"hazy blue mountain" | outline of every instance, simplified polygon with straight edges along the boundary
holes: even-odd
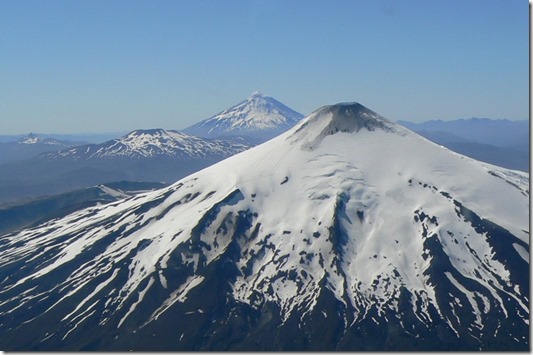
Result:
[[[472,118],[449,121],[435,120],[419,123],[414,123],[406,121],[398,121],[396,122],[434,142],[442,145],[454,151],[479,160],[507,168],[525,171],[529,171],[530,152],[529,147],[529,121],[494,120],[485,118]]]
[[[103,133],[82,133],[64,134],[42,133],[33,133],[41,138],[50,138],[58,140],[70,141],[77,142],[83,142],[83,144],[90,143],[101,143],[122,136],[128,132],[105,132]],[[0,142],[4,143],[9,142],[13,142],[17,141],[22,138],[26,137],[28,135],[0,135]]]
[[[471,118],[469,119],[460,119],[447,121],[437,120],[432,120],[420,123],[414,123],[400,120],[396,122],[416,132],[420,131],[447,132],[470,141],[498,146],[523,146],[528,145],[529,139],[529,120],[523,120],[513,121],[505,119]]]
[[[30,133],[30,134],[19,137],[15,141],[0,142],[0,163],[19,160],[26,159],[36,156],[42,153],[58,151],[59,150],[86,143],[85,142],[69,140],[61,140]]]

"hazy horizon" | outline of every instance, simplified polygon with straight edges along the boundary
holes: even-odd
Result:
[[[31,134],[47,136],[49,135],[54,136],[81,136],[88,135],[86,136],[99,135],[123,135],[136,130],[144,130],[159,129],[179,131],[186,127],[179,128],[147,126],[148,127],[138,127],[131,129],[123,129],[104,131],[106,130],[96,131],[76,131],[68,132],[38,131],[31,131],[15,133],[5,133],[0,132],[0,136],[6,137],[7,136],[26,136]],[[480,119],[487,119],[495,121],[501,120],[515,122],[526,121],[530,118],[522,119],[492,118],[488,117],[469,117],[467,118],[462,118],[442,120],[438,118],[418,121],[404,120],[403,119],[393,120],[393,122],[404,121],[417,124],[430,122],[433,121],[440,121],[447,122],[463,120]]]

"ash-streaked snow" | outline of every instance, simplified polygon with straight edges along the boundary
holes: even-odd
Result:
[[[392,322],[391,314],[413,340],[436,325],[450,332],[460,347],[491,349],[490,336],[484,328],[512,319],[514,324],[499,336],[521,339],[529,328],[528,272],[529,226],[529,179],[527,174],[484,164],[445,149],[376,114],[358,103],[322,107],[287,132],[264,144],[238,154],[179,181],[169,187],[101,207],[93,207],[23,232],[2,237],[0,247],[0,316],[23,321],[60,313],[59,323],[78,329],[64,337],[83,336],[83,324],[114,324],[119,330],[143,332],[178,305],[193,301],[189,295],[214,277],[208,271],[228,262],[235,267],[235,277],[227,279],[232,300],[260,311],[269,303],[279,306],[282,326],[295,317],[302,320],[319,310],[323,294],[331,293],[345,315],[328,313],[327,319],[342,318],[344,335],[370,321],[378,326]],[[22,314],[20,310],[51,298],[75,296],[82,301],[72,305],[59,300],[41,314]],[[6,331],[17,327],[6,320],[0,327]],[[99,285],[92,293],[86,289],[95,282]],[[75,326],[67,315],[81,318]],[[36,342],[44,339],[44,332],[35,336]],[[520,340],[518,345],[527,347],[527,340]]]

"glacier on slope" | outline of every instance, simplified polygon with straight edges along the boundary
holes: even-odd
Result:
[[[34,350],[386,350],[524,350],[529,348],[529,180],[526,174],[477,162],[434,144],[355,102],[321,107],[289,131],[272,140],[191,175],[169,187],[101,207],[90,208],[40,226],[0,238],[0,349]]]

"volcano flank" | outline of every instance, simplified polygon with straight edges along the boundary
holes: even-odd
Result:
[[[215,350],[344,350],[425,350],[529,350],[529,175],[476,161],[434,144],[355,102],[320,107],[290,130],[265,143],[238,154],[187,177],[166,188],[78,212],[22,232],[0,236],[0,348],[7,350],[140,350],[144,351]]]

